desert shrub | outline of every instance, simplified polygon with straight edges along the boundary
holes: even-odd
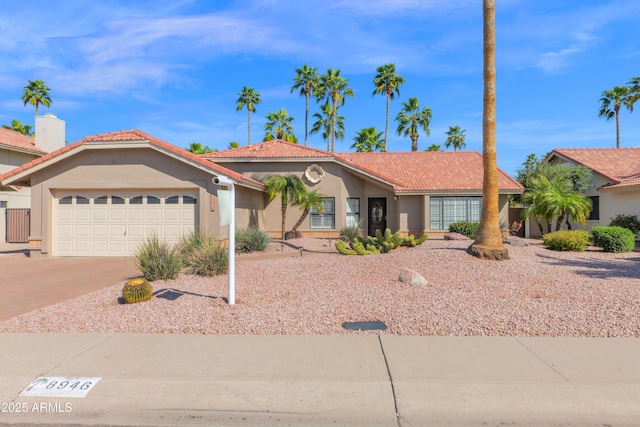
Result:
[[[153,294],[153,290],[151,284],[145,279],[139,278],[135,278],[137,279],[132,279],[126,282],[122,290],[124,302],[128,304],[142,302],[149,300]]]
[[[201,245],[192,251],[185,263],[191,273],[202,276],[212,276],[226,273],[228,269],[228,248],[212,237],[208,237],[203,240]]]
[[[198,248],[202,246],[207,237],[199,233],[191,232],[180,237],[176,248],[182,257],[184,261],[189,258],[190,254]]]
[[[362,236],[362,229],[358,226],[346,226],[339,230],[340,236],[339,234],[339,239],[345,242],[350,243],[354,242],[358,238]]]
[[[630,230],[626,228],[615,226],[597,226],[592,228],[592,232],[595,246],[601,247],[606,252],[613,252],[617,253],[624,252],[629,252],[633,250],[635,246],[635,234]]]
[[[235,248],[236,252],[245,252],[264,251],[267,247],[271,239],[267,233],[255,227],[247,227],[249,228],[237,230],[235,238],[236,240]]]
[[[590,235],[587,231],[581,230],[565,230],[549,233],[543,236],[543,245],[551,250],[560,251],[576,251],[581,252],[586,250],[586,248],[590,243]]]
[[[472,240],[476,238],[476,234],[479,227],[479,222],[469,222],[463,221],[461,222],[456,222],[449,225],[449,232],[453,232],[461,234],[467,237]]]
[[[182,269],[182,258],[178,250],[174,248],[166,242],[163,242],[154,234],[143,241],[137,248],[134,254],[134,258],[137,266],[142,273],[145,279],[149,281],[160,280],[172,280],[176,278]]]
[[[611,220],[610,226],[614,226],[626,228],[632,232],[636,238],[640,236],[640,221],[637,215],[625,215],[619,214]]]

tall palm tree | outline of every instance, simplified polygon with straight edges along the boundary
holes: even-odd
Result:
[[[203,145],[197,142],[191,142],[187,151],[188,151],[195,154],[204,154],[209,153],[213,151],[210,147]]]
[[[386,120],[384,142],[384,152],[387,148],[388,136],[389,116],[390,102],[394,97],[396,95],[400,96],[399,86],[405,83],[405,79],[397,74],[395,71],[395,63],[390,63],[377,68],[377,73],[373,81],[375,88],[373,95],[380,94],[386,94]]]
[[[33,127],[30,125],[26,125],[21,122],[22,121],[16,120],[15,119],[11,121],[11,125],[3,125],[3,128],[16,131],[26,136],[31,136],[33,135],[32,131]]]
[[[620,148],[620,133],[619,112],[622,105],[624,105],[629,111],[633,111],[633,102],[632,100],[634,96],[631,92],[631,88],[627,86],[616,86],[611,90],[602,92],[602,96],[600,100],[601,106],[599,113],[599,116],[609,120],[614,117],[616,121],[616,148]]]
[[[273,201],[276,197],[280,196],[281,200],[282,228],[282,240],[285,241],[285,228],[287,208],[289,204],[296,205],[300,204],[304,195],[307,191],[304,183],[301,178],[295,175],[289,175],[285,176],[279,175],[271,175],[265,182],[265,193],[270,201]]]
[[[295,117],[289,116],[285,108],[282,108],[275,112],[271,112],[266,116],[267,122],[265,125],[266,134],[264,140],[278,139],[290,141],[296,140],[293,131],[293,127],[291,123]]]
[[[378,132],[375,127],[370,127],[368,128],[364,128],[356,132],[357,136],[352,139],[356,142],[350,147],[356,150],[356,152],[366,152],[385,151],[385,146],[384,141],[382,138],[382,132]]]
[[[431,135],[428,127],[432,116],[430,107],[424,107],[421,111],[418,97],[413,97],[408,99],[408,102],[402,102],[403,107],[396,117],[396,122],[398,122],[397,133],[399,135],[410,137],[412,142],[412,151],[417,151],[418,147],[419,127],[423,128],[427,136]]]
[[[292,238],[296,237],[297,230],[307,217],[312,209],[310,208],[314,208],[321,214],[323,210],[323,201],[326,196],[314,190],[311,191],[305,191],[300,200],[295,206],[303,209],[302,213],[300,217],[289,233],[285,233],[285,238],[290,235]]]
[[[468,253],[481,259],[500,260],[509,259],[508,251],[503,244],[499,221],[499,196],[496,145],[496,123],[495,50],[495,0],[483,0],[483,18],[484,62],[483,129],[483,183],[481,217],[479,226],[474,243],[468,249]]]
[[[319,78],[317,72],[317,67],[309,68],[307,64],[304,64],[302,68],[296,68],[295,70],[297,74],[294,78],[294,84],[291,89],[292,94],[295,90],[299,90],[300,96],[305,96],[305,130],[304,145],[307,146],[308,134],[308,125],[309,103],[310,97],[314,95],[319,83]]]
[[[52,88],[47,87],[42,80],[36,80],[32,81],[30,80],[27,86],[24,87],[22,99],[25,107],[28,104],[35,106],[35,115],[38,117],[39,105],[43,105],[49,108],[52,102],[49,92]]]
[[[319,78],[319,83],[316,92],[316,97],[319,101],[325,98],[332,104],[332,122],[331,143],[330,150],[331,152],[335,151],[335,143],[337,123],[337,118],[338,102],[342,106],[344,106],[347,96],[353,97],[354,95],[353,90],[348,87],[349,79],[340,76],[340,70],[328,69],[326,74],[321,75]]]
[[[453,145],[454,152],[455,151],[466,147],[465,138],[464,132],[467,130],[461,130],[459,126],[450,126],[449,131],[445,133],[448,135],[447,139],[445,142],[446,149]]]
[[[640,99],[640,77],[633,77],[628,83],[630,90],[631,95],[630,100],[630,110],[632,113],[633,109],[633,105]]]
[[[333,122],[334,118],[334,111],[332,106],[327,101],[321,108],[321,113],[315,113],[313,116],[316,120],[311,129],[310,134],[311,135],[321,132],[322,138],[327,141],[327,151],[330,151],[330,143],[332,136],[339,139],[344,139],[344,117],[337,114],[335,116],[336,123],[334,128]]]
[[[425,151],[436,152],[443,151],[440,144],[432,144],[426,148]]]
[[[238,93],[238,99],[235,101],[237,102],[236,111],[241,111],[246,105],[248,117],[248,145],[252,144],[250,143],[250,114],[256,111],[255,106],[261,103],[260,94],[254,90],[256,89],[244,86],[241,92]]]

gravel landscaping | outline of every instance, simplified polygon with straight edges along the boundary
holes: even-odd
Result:
[[[0,332],[114,332],[147,333],[257,334],[357,334],[618,337],[640,337],[640,253],[612,254],[592,248],[582,253],[555,252],[545,249],[536,241],[525,247],[507,246],[511,260],[498,262],[478,260],[465,253],[470,242],[433,240],[414,248],[400,248],[387,254],[363,256],[340,255],[327,240],[304,238],[288,241],[281,251],[280,243],[272,243],[267,253],[238,255],[236,269],[236,306],[226,305],[227,276],[205,277],[182,275],[176,280],[153,282],[154,296],[150,301],[137,304],[119,304],[123,283],[68,301],[12,318],[0,324]],[[344,329],[341,323],[380,320],[388,326],[388,330],[354,331]],[[403,267],[414,270],[427,279],[427,285],[410,285],[397,280]],[[305,247],[301,257],[298,246]]]

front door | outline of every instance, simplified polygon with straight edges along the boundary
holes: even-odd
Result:
[[[375,197],[377,198],[368,198],[368,236],[375,236],[376,230],[380,230],[383,234],[387,226],[387,211],[386,198]]]

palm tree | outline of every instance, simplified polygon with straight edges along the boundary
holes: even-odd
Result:
[[[338,102],[343,107],[347,96],[354,96],[353,90],[348,87],[348,79],[340,76],[340,70],[328,69],[326,74],[319,77],[319,83],[316,92],[317,101],[325,98],[332,103],[332,127],[333,131],[330,133],[331,139],[331,146],[329,151],[333,152],[335,149],[335,142],[337,123],[337,118]]]
[[[33,135],[32,131],[33,127],[30,125],[25,125],[18,120],[15,120],[15,119],[11,121],[11,125],[3,125],[3,128],[16,131],[26,136],[31,136]]]
[[[227,147],[227,149],[238,148],[240,146],[238,142],[234,141],[231,141]]]
[[[631,97],[630,95],[629,109],[631,113],[633,110],[633,106],[638,99],[640,99],[640,77],[634,77],[627,83],[630,87],[630,91]]]
[[[384,141],[382,138],[382,132],[377,132],[376,127],[370,127],[368,128],[364,128],[356,132],[357,136],[352,139],[356,142],[350,147],[356,150],[356,152],[366,152],[385,151],[385,146]]]
[[[373,82],[375,89],[372,95],[381,94],[386,94],[386,120],[384,142],[384,152],[387,148],[388,135],[389,117],[390,102],[394,97],[396,95],[400,96],[399,86],[405,83],[405,80],[395,72],[395,63],[387,64],[377,68],[377,74],[374,78]]]
[[[432,144],[426,148],[425,151],[436,152],[443,151],[440,144]]]
[[[631,88],[627,86],[616,86],[611,90],[602,92],[602,98],[600,99],[601,105],[599,116],[609,120],[614,117],[616,121],[616,148],[620,148],[620,133],[619,112],[622,105],[624,105],[631,112],[633,108],[633,100],[634,96],[631,92]],[[613,110],[611,107],[613,103]]]
[[[566,218],[568,227],[571,230],[569,219],[573,221],[585,224],[591,210],[592,206],[591,200],[581,194],[573,192],[569,185],[565,185],[561,182],[553,182],[550,190],[543,197],[543,203],[550,218],[557,218],[556,227],[556,231],[560,230]]]
[[[419,127],[423,128],[427,136],[431,135],[428,127],[432,116],[430,107],[425,107],[420,111],[419,99],[416,97],[408,98],[408,102],[402,102],[403,108],[398,114],[395,120],[398,122],[397,133],[399,135],[410,137],[412,142],[412,151],[418,151],[418,131]]]
[[[466,147],[465,138],[464,132],[467,130],[461,130],[459,126],[455,126],[450,126],[448,132],[445,133],[449,136],[445,142],[446,149],[453,145],[454,152],[455,151]]]
[[[508,251],[503,244],[499,221],[499,199],[498,176],[496,152],[496,131],[495,44],[495,0],[483,0],[483,18],[484,62],[483,131],[483,183],[481,217],[479,226],[474,243],[467,250],[469,254],[482,259],[499,260],[509,259]]]
[[[275,112],[271,112],[266,116],[267,122],[265,125],[266,134],[264,140],[281,139],[281,140],[292,141],[296,139],[293,133],[293,127],[291,124],[295,117],[289,116],[285,108],[282,108]]]
[[[532,218],[537,224],[541,235],[545,235],[540,219],[546,220],[548,232],[551,232],[551,224],[553,219],[545,202],[545,197],[551,190],[551,183],[545,174],[530,178],[528,182],[528,186],[525,192],[522,196],[522,201],[526,206],[523,211],[522,214],[523,219]]]
[[[326,196],[317,192],[317,190],[310,191],[305,191],[300,200],[295,206],[304,209],[300,217],[289,233],[285,233],[285,238],[295,238],[297,234],[297,230],[307,217],[309,214],[312,207],[316,209],[321,214],[323,210],[323,201]]]
[[[311,129],[310,134],[311,135],[321,132],[322,138],[327,141],[327,151],[330,151],[330,143],[332,135],[336,138],[340,139],[344,139],[344,117],[336,114],[335,116],[336,122],[336,128],[333,127],[333,121],[334,117],[333,108],[327,101],[321,108],[321,113],[315,113],[313,116],[316,120]]]
[[[204,154],[209,153],[213,151],[210,147],[206,146],[203,145],[197,142],[191,142],[187,151],[188,151],[195,154]]]
[[[255,88],[251,88],[244,86],[241,92],[238,93],[239,98],[235,101],[237,102],[236,111],[241,111],[246,105],[248,114],[248,145],[252,144],[250,143],[250,114],[256,111],[255,106],[261,103],[260,94],[253,89]]]
[[[295,90],[299,90],[300,96],[305,96],[305,132],[304,145],[307,146],[308,131],[309,98],[314,95],[319,83],[319,78],[317,72],[317,68],[309,68],[307,64],[304,64],[302,68],[296,68],[295,70],[297,74],[294,78],[294,84],[291,89],[292,94]]]
[[[295,175],[289,175],[285,176],[279,175],[271,175],[265,182],[265,193],[270,201],[273,201],[276,197],[280,196],[281,200],[282,226],[282,240],[285,241],[285,228],[287,208],[289,204],[298,205],[302,202],[304,194],[307,192],[305,185],[301,178]]]
[[[24,87],[22,99],[25,107],[28,104],[35,106],[35,115],[38,116],[39,105],[43,105],[49,108],[52,102],[49,92],[52,88],[47,87],[42,80],[36,80],[32,81],[30,80],[27,86]]]

